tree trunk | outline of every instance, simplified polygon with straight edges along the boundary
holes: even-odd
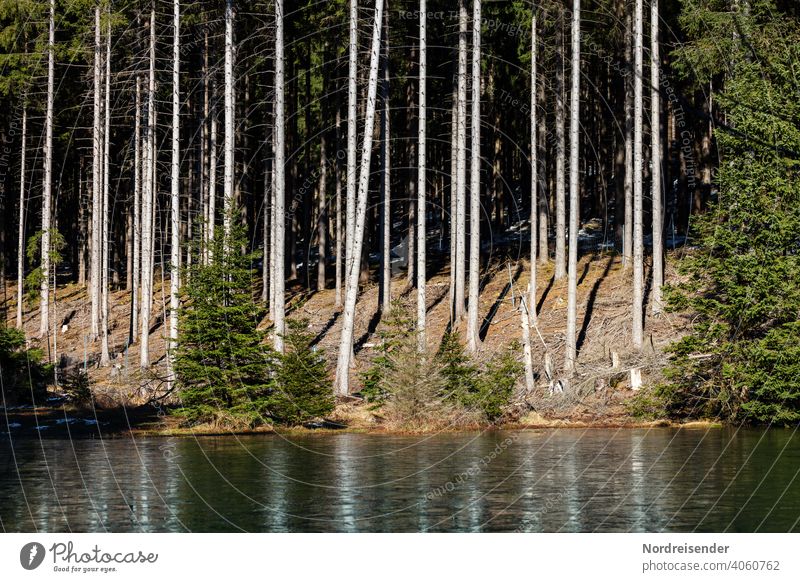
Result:
[[[457,129],[458,133],[457,152],[457,163],[458,185],[456,196],[456,258],[455,301],[455,321],[460,321],[463,315],[465,301],[466,265],[465,249],[466,235],[466,145],[467,93],[467,52],[468,14],[466,6],[466,0],[459,0],[459,41],[458,64],[458,110]]]
[[[274,120],[275,144],[274,173],[274,217],[273,230],[275,234],[274,239],[274,300],[272,308],[274,327],[274,349],[281,354],[284,350],[285,312],[284,296],[285,282],[285,262],[284,258],[285,244],[285,155],[284,87],[284,21],[283,0],[275,0],[276,31],[275,64],[275,97]]]
[[[25,271],[25,221],[26,177],[27,173],[26,160],[27,134],[27,96],[23,94],[23,102],[20,155],[21,156],[20,169],[19,208],[17,271],[17,294],[16,317],[16,328],[23,330],[24,277]]]
[[[358,25],[358,5],[357,0],[350,0],[349,29],[349,68],[348,72],[347,165],[346,216],[345,267],[346,276],[350,272],[351,264],[359,260],[354,260],[353,249],[355,222],[357,167],[357,123],[358,107],[357,103],[358,49],[357,43]]]
[[[532,9],[532,17],[531,30],[532,36],[531,55],[531,186],[530,235],[530,273],[527,306],[528,315],[531,324],[535,323],[537,318],[536,308],[537,304],[537,245],[541,243],[538,239],[538,222],[537,218],[539,211],[538,178],[538,134],[539,134],[537,101],[538,93],[537,61],[538,55],[538,37],[536,9],[535,5]],[[531,385],[527,389],[532,390]]]
[[[471,133],[471,156],[470,167],[471,173],[470,196],[470,211],[469,294],[467,335],[468,349],[473,352],[477,351],[480,341],[478,323],[479,307],[480,259],[480,203],[481,103],[481,0],[473,0],[472,88]]]
[[[651,63],[650,67],[651,77],[651,145],[652,167],[652,222],[653,268],[652,297],[653,313],[657,314],[661,312],[662,306],[662,287],[664,278],[663,269],[662,180],[661,163],[662,153],[661,130],[660,81],[659,30],[659,17],[658,0],[651,0]]]
[[[342,307],[342,289],[343,271],[342,267],[343,260],[342,253],[343,247],[342,214],[342,182],[338,156],[337,155],[335,170],[335,308],[338,309]],[[341,110],[340,106],[337,104],[335,125],[336,129],[336,143],[337,151],[340,146]]]
[[[154,199],[155,159],[156,155],[155,146],[155,131],[156,119],[155,96],[156,87],[155,76],[156,23],[155,18],[155,8],[152,6],[150,16],[150,32],[148,96],[145,153],[146,173],[142,198],[142,276],[140,322],[141,326],[140,349],[140,367],[146,368],[150,365],[149,342],[149,333],[153,288],[153,268],[154,258],[153,254],[154,234]]]
[[[563,9],[558,18],[559,36],[559,47],[557,51],[556,68],[556,110],[555,114],[556,132],[556,163],[555,167],[556,179],[556,197],[555,268],[554,277],[556,281],[562,279],[566,273],[566,251],[565,247],[566,229],[566,202],[565,179],[565,110],[564,97],[565,91],[564,68],[565,41]]]
[[[427,347],[426,332],[426,247],[427,237],[426,214],[427,186],[426,176],[427,170],[427,135],[426,131],[427,113],[427,17],[426,0],[420,0],[420,10],[419,33],[420,34],[418,115],[417,180],[417,267],[416,271],[417,281],[417,331],[418,351],[425,352]],[[415,258],[409,257],[409,262]]]
[[[634,124],[633,115],[634,104],[633,89],[633,78],[635,74],[633,67],[633,40],[632,15],[629,7],[626,7],[626,70],[627,74],[625,80],[625,167],[624,200],[623,256],[623,264],[627,269],[633,264],[633,243],[634,239],[633,232],[633,182],[634,178],[633,143]]]
[[[353,244],[353,257],[361,257],[368,201],[368,190],[375,116],[382,22],[383,18],[383,0],[376,0],[375,17],[371,50],[365,121],[364,138],[359,179],[356,219]],[[344,310],[342,316],[342,328],[336,372],[336,392],[343,397],[349,394],[349,371],[352,354],[352,346],[356,300],[357,300],[360,263],[354,260],[349,266],[347,274]]]
[[[171,171],[171,229],[170,290],[169,341],[168,350],[169,356],[168,363],[170,367],[170,379],[174,370],[174,351],[177,346],[178,336],[179,280],[180,240],[180,48],[180,0],[173,0],[173,45],[172,90],[172,148]]]
[[[381,242],[382,246],[381,275],[380,279],[381,287],[381,308],[384,313],[388,312],[391,301],[391,180],[391,129],[390,118],[391,110],[389,81],[390,77],[389,64],[389,49],[388,8],[384,13],[384,48],[382,93],[383,109],[381,135],[382,135],[381,154],[382,173],[381,177],[382,187]],[[411,265],[412,258],[409,256],[409,265]]]
[[[636,349],[641,349],[643,341],[643,276],[644,272],[643,257],[643,77],[643,0],[636,0],[635,6],[634,31],[635,44],[634,53],[635,68],[634,79],[634,116],[633,173],[633,267],[634,271],[633,284],[633,328],[632,336],[633,344]]]
[[[107,28],[104,89],[104,127],[102,132],[103,146],[102,212],[101,271],[101,354],[100,363],[102,367],[110,364],[109,340],[109,296],[110,244],[109,229],[110,215],[109,211],[110,199],[110,111],[111,104],[110,93],[111,59],[111,37],[110,10],[107,14],[108,19]]]
[[[100,8],[99,3],[95,9],[95,35],[93,76],[94,90],[93,99],[94,103],[93,120],[92,212],[90,292],[91,309],[90,314],[91,337],[93,341],[98,338],[100,333],[100,311],[101,233],[102,225],[101,221],[102,195],[102,131],[101,126],[102,104],[102,66],[101,23]]]
[[[51,231],[52,172],[53,158],[54,88],[55,0],[50,1],[48,48],[48,66],[47,99],[45,123],[43,192],[42,197],[42,214],[41,265],[42,275],[40,309],[40,336],[47,338],[49,330],[49,305],[51,266],[50,255]]]
[[[570,120],[570,161],[569,246],[568,289],[566,352],[565,368],[568,374],[574,374],[577,355],[576,342],[577,302],[577,269],[578,251],[579,205],[580,200],[579,185],[580,73],[580,0],[573,0],[571,42],[572,40],[572,62]]]
[[[140,264],[141,258],[140,254],[141,246],[141,201],[142,179],[141,132],[141,79],[137,73],[136,79],[134,125],[134,209],[132,277],[130,326],[129,343],[134,343],[136,339],[136,331],[138,327],[140,282],[141,278]]]
[[[233,71],[234,65],[233,26],[234,17],[233,0],[226,0],[225,19],[224,88],[225,127],[224,150],[224,186],[223,193],[224,197],[223,206],[224,214],[223,218],[224,232],[226,242],[230,235],[231,222],[234,206],[234,158],[235,136],[234,83]],[[229,250],[226,243],[226,253]]]

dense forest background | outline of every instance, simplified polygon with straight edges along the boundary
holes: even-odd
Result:
[[[419,359],[405,353],[387,369],[425,369],[425,355],[463,337],[465,350],[479,361],[494,314],[480,300],[500,276],[518,318],[501,343],[517,342],[526,392],[579,392],[579,375],[597,363],[577,314],[589,318],[599,293],[579,290],[594,260],[618,269],[626,332],[605,341],[601,353],[625,361],[636,389],[647,350],[671,355],[635,407],[645,413],[797,422],[800,399],[796,377],[798,203],[798,6],[790,0],[697,0],[471,1],[185,2],[1,0],[0,141],[0,289],[5,324],[25,330],[29,343],[65,377],[72,366],[109,367],[122,356],[142,370],[133,383],[187,387],[203,406],[237,406],[236,396],[205,393],[208,383],[250,385],[260,395],[271,369],[255,367],[247,381],[226,376],[225,367],[252,365],[254,346],[269,345],[279,359],[291,351],[317,392],[346,396],[372,386],[385,372],[355,376],[353,354],[369,342],[353,338],[367,290],[374,288],[376,320],[413,331]],[[327,350],[337,362],[333,384],[320,381],[335,364],[318,365],[315,341],[285,323],[315,293],[326,294],[338,337]],[[482,398],[513,365],[493,360],[466,398]],[[557,333],[545,332],[548,288],[564,284]],[[392,334],[375,323],[377,359],[385,364]],[[668,333],[654,332],[674,310],[688,316]],[[208,359],[208,351],[227,335],[243,340]],[[436,328],[431,311],[442,300],[447,315]]]

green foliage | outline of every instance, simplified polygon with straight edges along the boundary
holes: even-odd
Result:
[[[444,336],[436,357],[442,368],[442,374],[445,379],[449,397],[468,410],[479,413],[485,421],[494,422],[500,418],[511,401],[515,387],[523,371],[521,363],[517,359],[514,353],[519,353],[519,346],[513,345],[501,354],[488,361],[483,371],[477,367],[466,352],[457,332],[449,332]]]
[[[394,302],[384,321],[380,334],[382,343],[372,365],[362,376],[364,387],[361,392],[371,400],[384,405],[387,414],[393,424],[406,429],[417,430],[465,420],[488,422],[495,422],[502,416],[512,397],[514,389],[523,369],[514,354],[519,352],[517,345],[488,362],[484,368],[479,367],[466,351],[457,331],[445,333],[437,353],[431,354],[418,351],[412,316],[401,302]]]
[[[91,383],[90,378],[86,370],[81,367],[68,372],[61,383],[61,387],[64,393],[68,396],[71,401],[81,404],[90,403],[92,400]]]
[[[273,419],[288,424],[298,424],[310,419],[321,417],[331,412],[335,403],[332,384],[326,361],[321,350],[315,350],[311,348],[312,336],[307,331],[307,321],[290,320],[285,338],[285,352],[280,358],[280,365],[277,370],[275,390],[268,399],[268,412]]]
[[[409,346],[416,341],[416,335],[414,331],[414,321],[405,305],[398,298],[392,302],[389,310],[382,319],[381,326],[377,334],[380,339],[380,344],[377,349],[377,354],[373,359],[372,364],[361,376],[362,384],[361,395],[365,397],[368,402],[383,403],[389,394],[381,387],[384,379],[392,370],[392,360],[389,355],[395,350]]]
[[[40,231],[32,235],[28,240],[26,250],[26,255],[30,264],[38,264],[25,278],[25,283],[26,299],[29,304],[35,303],[40,297],[41,287],[44,277],[41,265],[41,244],[44,231]],[[62,252],[66,247],[66,242],[63,236],[56,229],[50,229],[50,247],[49,256],[52,274],[63,259]]]
[[[667,372],[668,384],[655,394],[670,416],[705,416],[764,422],[795,423],[799,421],[797,342],[800,337],[797,322],[800,306],[800,109],[796,71],[800,61],[800,22],[775,11],[773,2],[756,2],[743,30],[748,35],[737,51],[733,50],[725,90],[716,97],[729,125],[715,133],[722,159],[718,173],[719,199],[708,214],[700,218],[697,225],[698,249],[679,264],[687,280],[678,288],[667,291],[673,309],[690,309],[695,315],[690,334],[671,347],[672,365]]]
[[[178,345],[175,356],[175,369],[182,407],[179,411],[190,423],[208,422],[232,427],[251,427],[265,422],[268,399],[274,387],[275,354],[264,342],[265,334],[257,328],[264,311],[253,301],[251,263],[253,256],[239,252],[246,241],[246,234],[239,220],[233,219],[230,240],[224,241],[222,230],[218,230],[212,245],[213,259],[207,264],[195,263],[186,274],[185,303],[180,312]]]
[[[41,402],[46,395],[46,388],[48,381],[52,376],[52,366],[43,364],[43,352],[37,348],[25,349],[25,336],[21,330],[0,326],[0,378],[2,382],[2,397],[5,405],[17,403],[34,403]]]
[[[381,378],[380,387],[388,396],[384,411],[392,426],[406,430],[418,431],[431,430],[457,421],[461,415],[453,400],[448,398],[446,392],[447,382],[436,359],[418,351],[414,345],[407,345],[391,352],[388,357],[392,371]]]

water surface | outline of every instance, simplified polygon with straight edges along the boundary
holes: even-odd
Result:
[[[285,532],[448,531],[620,532],[631,531],[800,531],[800,436],[787,429],[663,429],[568,429],[445,434],[419,437],[356,434],[96,440],[0,440],[0,527],[5,531],[112,531],[116,532],[251,531]]]

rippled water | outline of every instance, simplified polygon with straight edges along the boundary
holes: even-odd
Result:
[[[0,525],[4,531],[489,531],[800,531],[800,437],[791,430],[677,429],[628,430],[557,430],[443,434],[425,437],[345,434],[301,436],[264,435],[244,437],[95,440],[0,440]]]

